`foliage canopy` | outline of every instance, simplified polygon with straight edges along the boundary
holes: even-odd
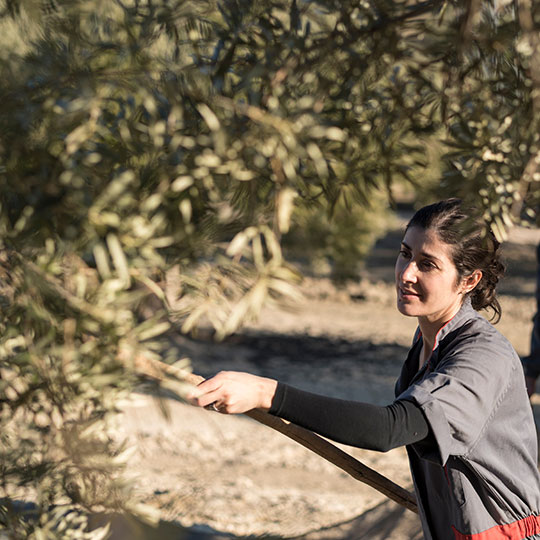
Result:
[[[473,202],[501,239],[512,222],[534,219],[540,202],[540,98],[539,7],[530,2],[361,0],[340,1],[156,0],[6,0],[0,2],[2,37],[0,52],[0,278],[2,310],[0,321],[0,485],[5,497],[32,496],[37,504],[39,521],[23,521],[6,506],[1,518],[15,536],[49,538],[84,535],[84,519],[70,521],[56,508],[131,508],[117,468],[122,453],[104,429],[119,397],[128,393],[138,379],[133,356],[166,357],[160,336],[175,323],[186,333],[207,319],[221,337],[234,331],[266,301],[294,295],[297,273],[283,256],[282,244],[295,239],[333,258],[346,274],[350,269],[347,253],[363,256],[397,187],[406,184],[421,198],[451,194]],[[182,352],[171,350],[168,361],[175,362]],[[159,308],[146,309],[151,299],[159,301]]]

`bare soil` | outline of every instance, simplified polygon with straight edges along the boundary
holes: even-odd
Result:
[[[125,406],[120,437],[126,437],[136,448],[129,465],[136,486],[145,501],[159,512],[161,519],[217,539],[231,535],[244,536],[319,539],[376,539],[407,540],[423,538],[417,516],[280,434],[243,416],[232,417],[191,407],[177,401],[167,400],[170,420],[165,419],[154,397],[138,393]],[[292,308],[266,308],[258,320],[220,345],[208,338],[190,339],[178,336],[175,340],[180,353],[191,357],[193,371],[207,377],[220,370],[245,370],[327,395],[382,404],[392,401],[394,383],[416,327],[415,320],[405,318],[396,311],[393,281],[393,263],[400,233],[395,230],[377,244],[360,281],[337,289],[327,278],[306,277],[302,286],[306,300]],[[520,355],[527,355],[534,310],[535,265],[534,246],[540,239],[540,231],[516,230],[504,247],[508,263],[508,276],[500,288],[503,317],[498,327],[511,341]],[[405,451],[401,448],[383,454],[338,446],[402,486],[412,489]],[[533,400],[533,407],[540,422],[540,400]]]

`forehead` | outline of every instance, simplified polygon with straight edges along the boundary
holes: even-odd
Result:
[[[411,226],[406,232],[403,238],[402,243],[408,247],[416,254],[421,254],[429,257],[438,259],[445,262],[452,263],[452,253],[450,245],[442,241],[434,231],[430,229],[424,229],[418,226]]]

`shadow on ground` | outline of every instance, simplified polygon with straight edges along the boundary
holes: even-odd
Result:
[[[107,540],[230,540],[238,537],[218,532],[206,526],[197,526],[186,528],[174,523],[162,521],[156,524],[148,524],[135,516],[124,513],[91,514],[88,519],[88,531],[93,532],[108,524],[110,528]],[[7,508],[30,523],[39,517],[34,503],[21,500],[0,499],[0,507]],[[0,523],[9,532],[9,524]],[[66,514],[71,514],[73,510],[67,510]],[[4,537],[0,531],[0,539]]]
[[[108,523],[110,524],[110,534],[106,540],[228,540],[239,538],[231,535],[220,533],[205,526],[186,528],[174,523],[164,521],[160,521],[157,525],[152,525],[145,523],[136,517],[123,514],[103,515],[93,516],[90,523],[93,530]]]
[[[421,528],[417,517],[404,508],[390,501],[385,501],[353,520],[330,527],[315,531],[299,537],[291,537],[290,540],[384,540],[397,532],[405,540],[419,540],[423,538]],[[252,536],[246,537],[234,536],[214,531],[207,527],[200,527],[184,528],[177,524],[162,521],[156,526],[149,525],[132,516],[116,514],[110,515],[94,516],[91,522],[92,528],[96,528],[109,522],[111,529],[109,540],[246,540],[256,538]],[[278,540],[273,536],[264,536],[265,540]]]
[[[406,540],[421,540],[423,536],[417,517],[408,510],[390,501],[385,501],[353,520],[317,531],[313,531],[303,536],[291,538],[291,540],[383,540],[397,532]],[[188,528],[184,528],[176,524],[162,521],[156,526],[149,525],[132,516],[117,514],[104,516],[95,516],[92,521],[92,529],[109,522],[111,527],[110,540],[248,540],[256,537],[243,537],[224,534],[204,526]],[[278,540],[273,536],[264,536],[265,540]]]
[[[397,534],[405,540],[421,540],[423,536],[420,524],[417,515],[391,501],[385,501],[349,522],[312,532],[297,538],[296,540],[383,540]]]
[[[196,339],[175,336],[176,345],[181,353],[191,358],[194,371],[206,378],[222,370],[239,370],[273,378],[311,392],[323,392],[327,395],[347,399],[363,398],[376,404],[386,404],[394,398],[393,389],[408,349],[395,343],[376,344],[368,340],[349,340],[345,338],[282,334],[266,332],[236,334],[219,343],[214,342],[210,335]]]

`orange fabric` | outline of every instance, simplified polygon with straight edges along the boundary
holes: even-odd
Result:
[[[480,533],[472,534],[463,534],[453,527],[456,540],[523,540],[534,535],[540,535],[540,516],[532,515],[509,524],[496,526]]]

